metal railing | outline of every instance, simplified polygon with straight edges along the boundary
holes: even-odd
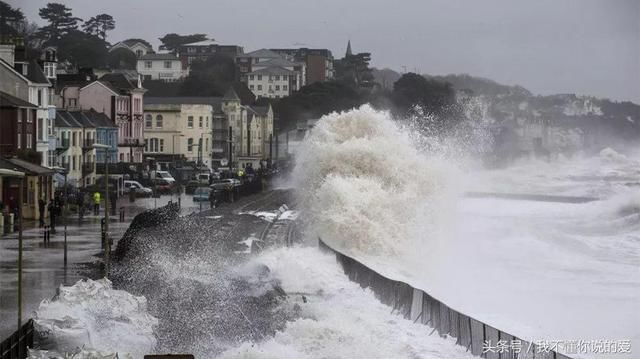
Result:
[[[413,288],[409,284],[387,278],[353,259],[335,250],[319,239],[319,247],[324,251],[334,253],[338,262],[350,280],[360,284],[361,288],[369,288],[382,303],[392,307],[394,311],[400,313],[407,319],[429,326],[441,336],[450,336],[456,338],[456,344],[465,347],[474,355],[485,358],[504,359],[571,359],[568,356],[561,354],[547,346],[536,344],[500,330],[449,307],[444,303],[417,288]]]
[[[23,359],[28,357],[28,348],[33,348],[34,340],[34,329],[33,320],[29,319],[18,331],[15,332],[9,337],[0,343],[0,359]]]

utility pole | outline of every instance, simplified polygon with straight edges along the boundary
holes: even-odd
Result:
[[[108,149],[105,149],[105,153],[106,157],[105,162],[105,242],[105,252],[104,256],[105,264],[105,276],[107,279],[109,275],[110,263],[110,255],[111,247],[110,249],[109,228],[109,173],[108,169],[109,163],[109,153]]]
[[[23,195],[24,177],[20,177],[20,182],[18,199],[19,201],[18,207],[19,227],[18,240],[19,244],[18,257],[18,330],[20,329],[22,321],[22,276],[23,268],[22,269],[23,254]]]
[[[228,151],[229,149],[228,157],[229,162],[228,164],[230,170],[232,167],[232,162],[233,156],[232,152],[233,146],[232,148],[233,136],[232,126],[229,126],[229,131],[228,140],[229,144]]]

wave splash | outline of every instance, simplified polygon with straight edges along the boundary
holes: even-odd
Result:
[[[438,248],[442,248],[449,237],[455,204],[457,168],[442,157],[427,151],[421,144],[427,143],[424,138],[402,127],[390,117],[389,113],[374,110],[368,105],[347,112],[333,113],[322,117],[306,137],[296,156],[296,164],[292,176],[302,207],[310,213],[310,232],[316,239],[318,235],[332,245],[355,254],[398,256],[413,254],[427,255],[436,253]]]

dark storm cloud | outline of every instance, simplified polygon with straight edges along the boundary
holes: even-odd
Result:
[[[508,84],[521,84],[536,93],[577,93],[640,102],[640,0],[546,0],[526,1],[502,0],[468,1],[446,0],[377,1],[365,0],[274,0],[266,1],[230,0],[224,1],[194,0],[181,2],[160,0],[59,0],[73,9],[76,16],[86,18],[102,12],[113,14],[118,26],[109,36],[112,42],[130,37],[142,37],[158,45],[157,38],[168,32],[188,33],[203,32],[223,43],[239,44],[250,50],[263,47],[302,46],[327,47],[340,57],[344,52],[347,39],[351,38],[354,51],[368,51],[372,53],[374,66],[434,74],[465,73],[489,78]],[[11,4],[21,7],[31,19],[37,19],[37,9],[44,6],[47,1],[35,0],[8,0]]]

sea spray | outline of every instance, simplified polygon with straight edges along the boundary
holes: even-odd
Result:
[[[452,229],[449,219],[455,202],[457,169],[452,163],[437,155],[429,155],[416,139],[425,140],[416,133],[411,133],[391,119],[388,112],[374,110],[368,104],[357,109],[340,113],[332,113],[321,118],[307,136],[296,155],[296,165],[292,176],[294,184],[298,191],[302,207],[309,212],[311,236],[319,236],[338,248],[363,255],[386,256],[418,256],[424,259],[434,259],[441,256]]]

